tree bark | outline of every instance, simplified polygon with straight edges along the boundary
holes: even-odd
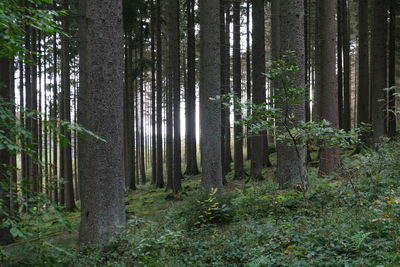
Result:
[[[396,13],[397,15],[396,0],[390,0],[390,15],[389,38],[389,88],[390,88],[396,85],[395,81],[396,77],[395,72],[396,74],[396,30]],[[389,111],[387,115],[388,121],[388,128],[387,130],[388,136],[393,137],[396,133],[396,115],[394,112],[396,108],[396,99],[394,90],[390,90],[388,93],[388,109]]]
[[[265,76],[265,27],[264,0],[253,0],[252,18],[253,28],[252,34],[253,38],[252,49],[252,65],[253,95],[253,104],[265,104],[266,99]],[[251,166],[251,175],[257,179],[263,179],[262,174],[262,170],[266,155],[265,154],[265,143],[268,139],[264,138],[266,132],[262,132],[252,138],[251,145],[252,145]]]
[[[63,114],[63,118],[62,119],[68,122],[71,122],[71,100],[70,69],[70,56],[69,52],[70,46],[69,37],[62,35],[61,38],[61,63],[62,67],[61,71],[62,73],[61,78],[62,78],[61,82]],[[63,132],[67,142],[69,142],[62,148],[63,160],[63,174],[62,172],[63,181],[65,204],[66,210],[72,212],[76,208],[74,198],[73,178],[72,165],[71,132],[63,126]],[[63,17],[62,22],[63,33],[69,33],[69,17]],[[63,10],[69,10],[69,4],[68,0],[63,0]]]
[[[252,94],[251,67],[251,58],[250,37],[250,1],[247,1],[246,8],[246,20],[247,18],[246,25],[246,84],[247,102],[251,102],[252,101],[251,92]],[[247,136],[247,160],[251,160],[251,137]],[[251,116],[251,109],[250,106],[247,110],[247,116]],[[249,127],[248,126],[246,130],[248,136],[249,135]]]
[[[216,188],[222,192],[223,188],[221,153],[221,114],[220,103],[211,99],[217,97],[220,93],[221,82],[220,77],[220,33],[220,9],[219,2],[214,0],[201,0],[199,3],[200,17],[200,113],[201,135],[202,182],[203,187],[207,189]]]
[[[319,74],[321,75],[318,79],[320,82],[320,102],[321,118],[331,123],[331,127],[339,128],[338,91],[336,71],[336,29],[337,31],[335,16],[336,18],[337,0],[322,0],[318,2],[319,14],[320,38],[318,65],[320,69]],[[340,159],[340,153],[338,148],[323,144],[320,155],[320,162],[319,171],[320,175],[331,175],[338,167]]]
[[[11,157],[10,153],[5,149],[1,149],[0,152],[0,191],[0,198],[2,202],[2,209],[6,212],[10,212],[10,194],[9,196],[10,188],[10,178],[9,174],[11,173],[8,167],[10,163]],[[11,101],[10,88],[10,63],[9,59],[5,57],[0,57],[0,96],[1,100],[6,102],[6,103]],[[5,245],[9,244],[13,242],[13,238],[8,227],[1,227],[4,219],[8,219],[2,214],[0,214],[0,245]]]
[[[387,59],[387,14],[386,1],[377,0],[373,0],[373,25],[372,48],[372,71],[373,75],[372,78],[371,93],[372,97],[371,101],[372,123],[373,132],[372,139],[372,146],[380,143],[381,139],[385,134],[385,117],[384,115],[385,103],[381,101],[386,99],[384,90],[387,86],[387,81],[386,77],[387,73]]]
[[[294,86],[304,89],[305,73],[305,59],[304,36],[304,0],[286,0],[280,2],[280,10],[281,14],[280,27],[280,56],[292,50],[299,69],[294,80]],[[276,148],[277,154],[277,166],[276,175],[280,188],[289,188],[296,184],[300,184],[304,187],[306,183],[306,152],[305,145],[301,143],[296,145],[289,145],[278,140]],[[287,105],[284,103],[278,103],[285,112],[284,116],[294,115],[293,123],[301,122],[305,120],[305,115],[304,96],[299,96],[296,103],[291,103]],[[279,89],[276,94],[281,93]]]
[[[156,188],[164,188],[163,169],[163,142],[162,127],[163,123],[162,118],[162,98],[163,94],[162,81],[162,48],[161,25],[161,0],[156,0],[156,29],[157,61],[156,65],[157,71],[156,83],[157,89],[157,161],[157,167]]]
[[[234,40],[233,47],[233,83],[235,100],[234,111],[235,122],[234,129],[234,175],[235,179],[242,179],[244,170],[243,163],[243,127],[240,121],[242,118],[241,113],[241,105],[237,104],[237,100],[241,102],[242,93],[241,78],[241,51],[240,22],[241,0],[234,0],[233,7],[233,18],[234,32],[233,36]]]
[[[139,121],[140,125],[139,134],[139,141],[140,146],[138,147],[139,151],[139,164],[141,184],[145,185],[146,181],[145,155],[145,143],[144,145],[145,140],[144,117],[144,60],[144,32],[143,19],[141,16],[140,20],[139,49],[139,78],[140,82],[139,86],[140,108],[140,114]]]
[[[105,242],[125,225],[124,198],[123,129],[123,43],[122,0],[90,0],[81,2],[79,9],[81,13],[80,28],[80,76],[79,107],[79,120],[83,127],[94,132],[106,140],[106,142],[92,138],[88,140],[79,139],[79,169],[81,200],[81,222],[79,234],[80,244],[97,244]]]
[[[230,28],[232,21],[231,9],[232,5],[232,0],[225,0],[225,39],[226,37],[225,44],[225,66],[226,70],[225,79],[224,94],[230,94],[231,92],[231,41],[230,43],[231,37],[231,33]],[[223,130],[224,136],[224,143],[225,163],[224,167],[225,173],[231,172],[231,164],[233,161],[231,147],[231,123],[230,118],[231,110],[230,108],[226,108],[223,113],[224,118],[223,122],[224,132]]]
[[[185,174],[190,175],[195,175],[199,174],[197,162],[196,132],[196,97],[195,93],[196,85],[196,79],[195,75],[196,67],[196,53],[195,30],[195,0],[188,0],[187,13],[187,43],[188,41],[187,50],[187,80],[186,113],[186,127],[187,131],[186,136],[186,159],[187,168]]]
[[[369,112],[370,80],[369,65],[370,67],[369,56],[369,3],[368,5],[369,0],[359,0],[358,13],[358,20],[359,42],[358,59],[359,57],[358,66],[358,77],[359,83],[358,90],[357,119],[359,127],[363,123],[370,123]]]
[[[342,29],[343,39],[342,37],[343,43],[343,119],[342,117],[343,123],[343,129],[349,131],[351,128],[351,109],[350,111],[351,102],[350,83],[351,79],[350,44],[350,25],[348,7],[347,0],[338,0],[341,4],[341,8],[342,16],[341,14],[342,23],[343,31]]]

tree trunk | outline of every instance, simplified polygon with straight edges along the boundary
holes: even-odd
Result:
[[[63,109],[62,111],[63,117],[62,119],[68,122],[71,122],[71,100],[70,69],[70,59],[69,50],[70,48],[69,37],[62,35],[61,38],[61,63],[62,67],[61,72],[62,72],[61,77],[62,103]],[[63,160],[63,173],[61,174],[63,178],[64,188],[65,204],[66,210],[72,212],[75,208],[74,195],[73,180],[72,165],[71,132],[63,126],[63,132],[67,142],[69,142],[62,148]],[[69,17],[63,17],[62,22],[63,33],[69,33]],[[63,9],[68,11],[69,7],[68,0],[63,0]]]
[[[241,113],[241,105],[237,104],[237,100],[241,102],[242,93],[241,82],[241,51],[240,22],[241,0],[234,0],[233,7],[233,18],[234,32],[233,36],[234,40],[233,49],[233,83],[235,99],[234,112],[235,119],[234,134],[234,175],[235,179],[242,179],[244,170],[243,163],[243,127],[240,121],[242,118]]]
[[[359,34],[358,67],[358,78],[359,82],[358,91],[357,118],[358,124],[360,127],[362,123],[369,123],[369,104],[370,88],[369,57],[369,9],[368,0],[359,0],[358,27]]]
[[[151,117],[151,158],[152,174],[152,178],[151,182],[154,186],[156,183],[157,175],[156,168],[157,164],[156,149],[157,149],[156,144],[156,66],[155,35],[155,20],[156,13],[154,0],[152,0],[151,3],[151,61]]]
[[[56,32],[53,36],[53,119],[57,121],[58,115],[58,86],[57,75],[58,71],[57,64],[57,36]],[[53,196],[53,200],[57,203],[59,202],[58,189],[58,138],[57,133],[53,130],[53,169],[51,179],[52,188]]]
[[[231,93],[231,50],[230,41],[231,39],[230,28],[232,20],[231,16],[231,12],[232,0],[224,0],[225,2],[225,45],[225,66],[226,70],[225,75],[225,83],[223,87],[223,94],[227,94]],[[231,142],[230,111],[230,107],[224,109],[222,117],[224,116],[223,122],[224,132],[223,130],[224,136],[224,142],[223,146],[224,156],[225,161],[223,166],[225,174],[231,172],[231,163],[233,162],[231,150]]]
[[[223,188],[221,153],[221,114],[220,103],[211,99],[220,95],[221,82],[220,77],[220,31],[220,9],[219,2],[214,0],[202,0],[199,2],[200,18],[200,113],[201,135],[202,182],[203,187],[207,189],[216,188],[222,192]]]
[[[351,128],[351,112],[350,108],[351,104],[350,81],[351,80],[350,43],[350,25],[348,7],[347,0],[339,0],[339,3],[341,3],[341,8],[342,16],[341,14],[342,25],[343,31],[342,29],[343,39],[342,37],[343,43],[343,119],[342,117],[343,123],[343,129],[349,131]]]
[[[338,95],[337,90],[338,90],[336,72],[336,32],[337,28],[335,18],[336,16],[337,0],[321,0],[318,4],[319,11],[320,41],[319,52],[318,65],[320,69],[319,74],[321,75],[318,79],[320,82],[320,102],[321,118],[331,123],[331,127],[338,128],[339,124]],[[327,145],[322,147],[320,155],[320,162],[319,171],[320,175],[330,175],[338,168],[340,157],[340,153],[337,147],[331,147]]]
[[[10,213],[10,194],[9,196],[10,188],[10,177],[9,175],[10,171],[8,167],[10,163],[11,156],[8,150],[4,149],[0,149],[0,187],[0,198],[2,202],[2,208],[6,212]],[[11,101],[10,90],[10,62],[8,58],[2,57],[0,59],[0,97],[4,101],[9,102]],[[13,242],[13,238],[8,227],[3,227],[2,225],[5,219],[6,219],[2,212],[0,215],[0,245],[5,245],[9,244]]]
[[[280,56],[288,52],[286,51],[293,51],[299,69],[293,82],[295,87],[304,88],[305,74],[305,59],[304,36],[304,0],[286,0],[280,2],[281,21],[280,22]],[[276,148],[277,154],[277,167],[276,174],[280,188],[289,188],[295,184],[301,184],[303,187],[306,183],[306,170],[305,166],[306,152],[305,145],[301,143],[296,145],[289,145],[278,140]],[[304,97],[299,96],[296,103],[291,103],[287,106],[284,102],[279,104],[285,112],[284,116],[294,115],[293,124],[305,120],[305,114]],[[280,94],[280,90],[275,93]]]
[[[389,38],[389,89],[397,84],[395,82],[396,64],[395,60],[396,56],[396,31],[395,33],[396,25],[396,0],[390,0],[390,15]],[[394,113],[396,104],[395,90],[390,90],[388,93],[388,107],[389,111],[387,115],[388,121],[388,131],[387,129],[388,136],[393,137],[396,133],[396,114]]]
[[[265,104],[266,99],[265,76],[265,27],[264,0],[253,0],[252,18],[253,28],[252,35],[253,33],[252,54],[252,63],[253,95],[253,103],[258,105]],[[265,133],[263,132],[252,138],[251,173],[252,176],[257,179],[263,179],[262,174],[262,170],[266,155],[265,154],[265,146],[264,142],[266,142]]]
[[[140,124],[140,128],[139,132],[140,136],[139,157],[139,164],[141,179],[141,184],[145,184],[146,182],[145,154],[145,146],[144,144],[145,140],[144,117],[144,60],[144,37],[143,18],[140,19],[139,52],[139,75],[140,83],[139,87],[140,107],[140,119],[139,117]]]
[[[196,61],[196,53],[195,30],[195,0],[188,0],[187,13],[187,43],[188,41],[187,50],[187,80],[186,113],[186,127],[187,131],[186,136],[186,152],[187,168],[185,174],[190,175],[195,175],[199,174],[197,163],[196,131],[196,97],[195,93],[196,87]]]
[[[372,48],[372,71],[373,75],[372,78],[371,93],[372,97],[371,101],[372,123],[373,132],[372,141],[372,145],[378,144],[385,133],[385,118],[384,114],[385,104],[381,99],[386,99],[384,90],[387,86],[387,82],[386,77],[387,73],[386,69],[387,63],[387,49],[386,45],[387,41],[387,14],[386,1],[377,0],[373,0],[373,25]]]
[[[226,6],[225,0],[219,0],[220,28],[220,53],[221,57],[220,77],[221,90],[220,95],[224,95],[226,91],[225,87],[227,86],[226,83],[227,82],[226,78],[227,74],[226,61],[226,54],[225,50],[227,49],[226,44],[227,39],[226,38],[226,29],[225,22],[226,24],[225,15],[225,4]],[[225,141],[226,136],[225,135],[225,123],[226,115],[225,117],[226,109],[221,102],[221,151],[222,175],[225,182],[226,169],[225,167],[226,165]]]
[[[156,83],[157,89],[157,161],[157,169],[156,188],[164,188],[163,169],[163,146],[162,123],[163,125],[162,116],[162,98],[163,94],[162,83],[162,48],[161,25],[161,0],[156,0],[156,27],[157,59],[157,65],[156,63],[157,73]]]
[[[250,38],[250,1],[247,1],[246,8],[246,20],[247,18],[246,25],[246,89],[247,97],[246,101],[250,103],[252,99],[251,94],[252,90],[251,71],[251,59]],[[251,137],[247,136],[247,160],[251,160]],[[247,110],[247,116],[251,116],[251,109],[250,106]],[[247,127],[246,131],[248,136],[249,134],[249,127]]]
[[[170,0],[169,11],[169,36],[170,40],[169,45],[169,64],[171,64],[171,71],[170,75],[171,81],[171,87],[173,94],[173,125],[174,129],[173,138],[173,142],[174,172],[173,176],[174,180],[173,187],[175,193],[181,190],[181,181],[182,177],[181,164],[181,138],[180,115],[181,110],[180,107],[180,90],[181,92],[180,83],[180,29],[179,27],[180,21],[179,17],[180,13],[179,0]]]
[[[108,0],[89,0],[80,3],[81,20],[80,25],[80,78],[79,105],[79,120],[82,126],[104,138],[106,142],[92,138],[88,140],[79,139],[79,169],[81,200],[81,222],[79,234],[79,240],[81,244],[97,244],[105,242],[125,225],[124,198],[123,130],[123,38],[122,15],[122,1]],[[104,68],[104,62],[108,64]]]

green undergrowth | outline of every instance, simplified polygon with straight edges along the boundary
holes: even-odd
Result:
[[[77,249],[74,244],[64,244],[59,240],[53,242],[58,249],[49,249],[47,257],[51,255],[56,260],[36,259],[32,255],[24,260],[25,266],[34,265],[56,266],[60,265],[69,266],[400,266],[400,143],[385,143],[378,151],[369,151],[346,157],[343,166],[339,168],[337,176],[322,179],[317,177],[317,169],[309,168],[310,186],[307,192],[277,190],[277,186],[273,179],[273,169],[265,170],[267,180],[255,181],[248,177],[240,181],[233,181],[229,175],[223,196],[218,196],[215,191],[201,192],[199,182],[200,176],[184,178],[183,191],[179,196],[173,196],[168,192],[153,189],[150,185],[142,186],[135,192],[128,192],[126,197],[128,224],[127,230],[103,246]]]

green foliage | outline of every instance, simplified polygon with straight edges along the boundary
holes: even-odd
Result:
[[[61,32],[60,27],[56,22],[55,17],[65,15],[66,12],[49,10],[48,6],[52,4],[53,0],[28,0],[29,6],[25,6],[21,4],[21,1],[13,0],[2,0],[0,3],[0,57],[7,56],[12,56],[18,54],[23,58],[28,52],[24,47],[25,26],[28,25],[40,31],[51,33],[57,32]]]
[[[127,231],[104,247],[84,250],[73,263],[78,266],[90,265],[95,266],[124,266],[133,264],[137,266],[334,266],[398,266],[400,262],[399,250],[400,246],[400,185],[397,177],[400,171],[398,143],[391,142],[382,145],[378,151],[367,151],[362,155],[352,156],[342,168],[341,180],[328,181],[319,179],[315,169],[310,170],[311,185],[306,196],[299,192],[276,190],[276,185],[272,182],[244,184],[228,194],[226,202],[213,194],[201,194],[192,196],[185,202],[171,210],[166,220],[154,223],[135,217],[130,223]],[[210,224],[219,213],[215,211],[216,204],[226,203],[230,210],[229,221]]]
[[[217,194],[217,189],[213,188],[208,192],[201,192],[191,198],[187,204],[176,208],[169,215],[171,221],[178,222],[186,229],[189,230],[195,228],[199,228],[206,225],[223,225],[231,222],[233,216],[231,200],[229,193],[221,196]]]
[[[348,131],[345,131],[331,126],[331,122],[324,120],[317,122],[311,122],[297,121],[293,110],[293,106],[304,101],[305,93],[305,88],[299,87],[295,85],[296,76],[299,70],[298,63],[294,60],[293,53],[289,51],[281,59],[270,62],[270,70],[266,75],[275,86],[275,94],[269,97],[265,103],[257,104],[250,102],[243,103],[233,95],[225,95],[220,98],[224,106],[229,107],[232,98],[235,103],[234,107],[239,107],[238,111],[252,109],[252,114],[243,117],[238,123],[245,125],[248,130],[248,135],[258,135],[268,130],[276,132],[277,140],[293,146],[298,146],[304,144],[312,145],[316,147],[327,146],[339,146],[345,148],[353,147],[360,144],[359,136],[369,129],[365,126]]]
[[[66,233],[71,233],[72,229],[71,223],[66,219],[62,211],[62,207],[58,206],[48,199],[45,195],[31,191],[32,186],[32,182],[25,177],[17,184],[11,186],[9,176],[15,167],[11,166],[6,166],[7,173],[1,173],[0,186],[0,192],[9,192],[12,187],[20,190],[12,190],[15,192],[13,196],[17,205],[23,212],[17,216],[11,213],[6,209],[2,199],[0,199],[0,228],[8,228],[16,241],[15,246],[22,242],[24,250],[19,253],[24,254],[30,252],[35,257],[28,257],[32,262],[33,265],[53,264],[59,262],[59,253],[64,254],[69,253],[61,248],[49,243],[45,238],[48,234],[49,223],[60,226],[57,230],[53,229],[57,232]],[[14,113],[15,110],[19,110],[19,115],[25,118],[36,122],[45,117],[39,112],[22,108],[12,103],[0,99],[0,150],[4,150],[11,154],[20,154],[27,155],[32,158],[33,162],[40,167],[45,168],[43,164],[37,156],[37,152],[34,148],[37,142],[34,138],[33,134],[20,124],[19,120]],[[55,133],[61,145],[66,144],[69,140],[60,132],[59,125],[71,131],[75,130],[82,136],[98,139],[101,141],[106,141],[90,131],[76,124],[56,119],[41,121],[47,128]],[[0,247],[0,259],[6,260],[12,254],[8,253],[9,249],[5,250]],[[54,251],[58,253],[49,253]]]
[[[41,265],[52,266],[60,261],[65,255],[63,254],[71,255],[68,251],[51,243],[47,238],[56,234],[72,233],[73,228],[70,221],[67,219],[62,207],[54,203],[42,194],[31,194],[27,199],[19,198],[19,205],[24,208],[25,212],[18,215],[19,216],[10,214],[0,206],[0,214],[6,217],[0,224],[0,228],[9,228],[11,233],[17,242],[3,248],[0,246],[0,259],[5,262],[18,262],[22,258],[28,259],[24,264],[29,264],[34,266]],[[16,260],[15,255],[19,255]],[[60,252],[62,256],[60,259]]]
[[[65,252],[47,246],[48,255],[58,255],[57,264],[61,262],[74,266],[398,266],[400,262],[400,183],[398,179],[400,172],[400,143],[393,141],[381,144],[377,151],[367,150],[346,159],[340,173],[340,179],[331,181],[318,178],[316,169],[310,169],[310,187],[306,195],[292,190],[278,190],[272,181],[248,183],[236,181],[236,187],[221,197],[216,195],[214,191],[190,195],[178,204],[172,204],[167,215],[156,213],[154,218],[141,213],[148,207],[153,208],[154,203],[160,204],[166,193],[152,189],[143,190],[129,196],[129,202],[144,202],[138,206],[131,207],[142,212],[138,215],[130,216],[126,230],[105,245],[85,248],[79,251],[57,247]],[[225,205],[226,209],[219,209]]]

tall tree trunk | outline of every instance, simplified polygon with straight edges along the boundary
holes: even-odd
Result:
[[[12,168],[10,174],[10,209],[11,215],[16,216],[18,215],[18,187],[17,164],[17,156],[14,152],[14,154],[10,155],[10,167]],[[15,76],[16,66],[14,61],[14,57],[9,60],[9,72],[10,86],[9,84],[10,92],[10,101],[13,105],[12,108],[12,112],[13,116],[17,117],[17,111],[15,103],[16,103],[16,97]],[[12,139],[15,143],[17,140],[16,136],[12,136]]]
[[[145,146],[144,144],[145,140],[144,117],[144,60],[144,32],[143,19],[141,16],[140,20],[140,24],[139,55],[139,75],[140,83],[139,87],[140,107],[140,128],[139,132],[140,136],[140,141],[139,164],[141,179],[141,184],[146,184],[146,179],[145,156]]]
[[[343,39],[342,37],[343,43],[343,119],[343,129],[349,131],[351,127],[351,108],[350,110],[351,103],[350,82],[351,78],[350,45],[350,25],[348,7],[347,0],[339,0],[339,3],[341,3],[341,8],[342,16],[341,14],[342,23],[343,31],[342,29]]]
[[[395,58],[396,60],[396,12],[396,0],[390,0],[390,15],[389,38],[389,89],[396,85],[395,81],[396,65]],[[396,115],[394,112],[396,104],[395,90],[391,90],[387,93],[389,94],[388,98],[389,102],[388,103],[388,107],[389,111],[387,116],[388,120],[388,128],[387,132],[390,137],[395,136],[396,132]]]
[[[9,167],[11,156],[8,150],[4,149],[0,149],[0,187],[0,197],[2,208],[5,212],[10,212],[10,194],[9,196],[10,188],[10,175],[9,177],[10,172]],[[2,57],[0,59],[0,99],[7,102],[11,102],[10,88],[10,62],[8,58]],[[0,214],[0,245],[5,245],[9,244],[13,242],[13,237],[10,232],[10,228],[3,226],[4,220],[7,219],[3,213]]]
[[[20,117],[20,124],[23,128],[26,125],[25,120],[24,112],[23,112],[25,104],[25,100],[24,85],[25,87],[24,80],[24,64],[23,60],[20,60],[18,66],[19,64],[19,91],[20,97],[19,101],[20,109],[19,107]],[[21,177],[21,182],[27,181],[26,180],[26,156],[23,154],[20,155],[21,165],[20,169]],[[23,184],[21,189],[23,197],[24,199],[26,196],[26,191],[24,187],[24,185]],[[24,146],[25,142],[21,139],[21,146]]]
[[[320,121],[321,110],[320,99],[321,98],[320,93],[320,82],[319,78],[321,77],[320,70],[317,59],[321,56],[319,54],[320,48],[319,50],[321,39],[321,32],[319,23],[320,19],[320,16],[317,3],[315,5],[315,15],[314,24],[315,34],[314,43],[315,49],[314,58],[314,67],[315,65],[314,75],[315,79],[314,84],[313,98],[312,117],[313,121]],[[340,60],[338,60],[338,73],[341,73],[341,54],[339,56],[339,51],[341,51],[341,48],[338,48],[338,57]],[[341,47],[341,33],[338,36],[338,47]],[[339,110],[341,110],[341,98],[339,92]],[[339,112],[339,121],[341,116],[341,112]],[[339,81],[338,85],[342,84]],[[338,18],[338,23],[340,21]],[[339,29],[342,28],[338,26]],[[341,77],[340,75],[337,77]]]
[[[221,82],[220,77],[220,31],[220,9],[219,2],[214,0],[202,0],[199,2],[200,20],[200,113],[201,135],[202,182],[203,187],[207,189],[216,188],[222,192],[223,186],[221,155],[221,111],[219,102],[211,100],[211,98],[216,98],[220,93]]]
[[[253,0],[252,18],[253,28],[252,35],[253,33],[252,54],[252,63],[253,95],[253,103],[259,105],[265,104],[266,99],[265,76],[265,27],[264,0]],[[264,138],[266,132],[262,132],[253,137],[251,142],[252,146],[251,167],[251,175],[257,179],[263,179],[262,174],[262,170],[266,155],[265,154],[265,143],[268,139]]]
[[[186,152],[187,168],[185,174],[190,175],[195,175],[199,174],[197,163],[196,130],[196,94],[195,96],[196,88],[196,52],[195,29],[195,0],[188,0],[187,13],[187,80],[186,111]]]
[[[79,9],[81,13],[80,28],[80,80],[79,103],[79,121],[85,128],[94,132],[107,141],[90,139],[90,141],[79,139],[79,169],[81,200],[81,222],[79,234],[79,240],[81,244],[97,244],[107,242],[125,223],[124,200],[123,127],[123,40],[122,13],[122,0],[90,0],[80,2]],[[104,67],[104,62],[107,62],[107,68]]]
[[[58,85],[57,76],[58,72],[57,63],[57,35],[58,34],[54,33],[53,38],[53,119],[57,122],[58,114]],[[57,134],[53,129],[53,169],[51,179],[52,188],[53,196],[53,200],[57,203],[59,202],[58,189],[58,138]]]
[[[322,0],[318,2],[319,14],[320,37],[321,37],[318,55],[318,65],[320,69],[319,74],[321,75],[318,79],[320,82],[320,99],[321,119],[327,120],[331,123],[331,127],[338,128],[339,124],[338,95],[337,90],[338,90],[336,72],[336,33],[337,27],[335,19],[336,16],[337,0]],[[320,175],[331,175],[338,167],[340,158],[340,153],[337,147],[331,147],[327,146],[323,146],[320,155],[320,165],[319,171]]]
[[[43,148],[42,127],[42,123],[43,119],[42,114],[42,63],[42,44],[41,46],[42,41],[41,32],[38,32],[38,61],[37,65],[38,75],[38,111],[40,112],[37,119],[38,125],[38,158],[40,162],[44,162],[43,155]],[[39,167],[38,170],[38,192],[42,193],[43,191],[43,179],[44,175],[43,168]]]
[[[25,171],[24,176],[25,180],[23,182],[23,189],[27,201],[29,194],[32,190],[33,181],[32,172],[32,157],[29,155],[25,155]],[[25,107],[28,109],[32,109],[32,103],[31,99],[32,95],[31,91],[32,85],[31,79],[32,75],[32,66],[25,60],[24,65],[25,63]],[[25,45],[25,49],[31,51],[32,47],[31,39],[32,31],[31,27],[26,26]],[[25,126],[28,131],[32,131],[32,118],[28,116],[25,119]],[[32,55],[28,53],[27,58],[28,60],[32,61]],[[31,139],[27,139],[27,144],[31,145],[32,141]],[[25,210],[30,207],[27,206],[23,208]]]
[[[247,1],[246,8],[246,62],[246,84],[247,102],[251,102],[252,98],[251,97],[252,88],[251,73],[251,58],[250,37],[250,1]],[[247,138],[247,160],[251,160],[251,137],[249,136]],[[251,109],[252,108],[248,107],[247,112],[247,116],[251,115]],[[247,135],[249,135],[249,127],[246,128]]]
[[[344,99],[343,76],[343,11],[342,13],[343,6],[342,4],[343,0],[338,0],[337,11],[337,28],[338,32],[337,45],[337,68],[338,76],[337,75],[338,82],[338,95],[339,117],[339,121],[340,129],[344,129]],[[321,81],[322,74],[320,72],[321,67],[320,64],[324,62],[318,60],[322,55],[320,55],[320,51],[322,51],[320,48],[322,41],[322,36],[323,34],[320,28],[320,25],[318,25],[318,33],[319,43],[317,55],[317,68],[318,69],[317,74],[317,79],[318,87],[319,89],[324,81]],[[320,15],[319,13],[318,20],[321,21]],[[318,13],[320,12],[318,7]]]
[[[151,158],[152,174],[152,178],[151,182],[154,186],[156,184],[157,174],[156,169],[157,164],[156,149],[157,149],[156,144],[156,66],[155,35],[155,20],[156,13],[154,0],[152,0],[151,3],[151,60],[151,101]]]
[[[233,51],[233,78],[234,94],[236,99],[234,107],[235,124],[234,129],[234,173],[235,179],[242,179],[244,170],[243,163],[243,126],[239,123],[242,118],[241,113],[241,105],[237,104],[237,100],[241,102],[242,91],[241,80],[241,51],[240,22],[241,0],[234,0],[233,7],[233,19],[234,31],[233,38],[234,36]]]
[[[132,150],[134,151],[134,119],[132,111],[134,109],[133,96],[133,89],[132,82],[133,84],[132,65],[132,41],[131,30],[127,28],[126,32],[125,43],[125,79],[124,102],[124,157],[125,183],[125,187],[134,190],[136,189],[135,176],[135,157],[134,152],[132,154]]]
[[[71,122],[71,104],[70,63],[70,53],[69,55],[70,46],[69,37],[62,35],[61,38],[61,79],[62,101],[62,112],[63,116],[62,119],[68,122]],[[71,212],[76,208],[75,203],[73,181],[72,163],[71,132],[63,126],[63,133],[67,142],[62,149],[63,169],[63,174],[62,172],[65,204],[66,210]],[[63,33],[69,33],[69,17],[63,17],[62,22]],[[63,0],[63,10],[69,10],[69,4],[68,0]]]
[[[369,6],[368,4],[369,0],[359,0],[358,11],[358,28],[359,34],[358,67],[358,81],[359,79],[358,89],[357,119],[359,127],[363,123],[369,123],[369,104],[370,88],[369,57]]]
[[[296,87],[304,88],[305,74],[304,27],[304,0],[286,0],[280,2],[281,21],[280,22],[280,54],[282,55],[289,51],[293,51],[299,69],[293,82]],[[278,140],[276,149],[277,151],[277,167],[276,174],[280,188],[289,188],[295,184],[300,184],[304,185],[306,182],[306,167],[305,169],[306,150],[304,144],[290,145]],[[284,116],[294,115],[293,124],[305,120],[305,116],[304,97],[299,96],[296,102],[288,105],[284,103],[278,103],[285,112]],[[281,93],[279,89],[276,94]]]
[[[162,127],[163,123],[162,116],[162,98],[163,94],[162,81],[162,48],[161,25],[161,0],[156,0],[156,34],[157,52],[156,50],[157,56],[157,62],[156,66],[157,70],[156,84],[157,88],[157,169],[156,188],[164,188],[163,167],[163,139]]]
[[[380,138],[384,136],[385,132],[385,123],[384,125],[385,118],[384,114],[385,104],[380,100],[386,99],[384,90],[387,86],[387,81],[386,77],[387,73],[386,69],[387,63],[387,49],[386,45],[387,41],[387,14],[386,1],[377,0],[373,0],[373,25],[372,48],[372,71],[373,75],[372,79],[371,92],[372,97],[371,101],[372,121],[373,134],[372,139],[373,146],[381,142]]]
[[[226,54],[225,50],[227,49],[226,44],[227,39],[226,38],[226,28],[225,23],[226,25],[225,14],[226,16],[225,10],[226,0],[219,0],[220,30],[220,52],[221,58],[220,78],[221,90],[220,94],[223,95],[226,93],[226,84],[227,80],[226,78],[227,74],[226,61]],[[221,157],[222,167],[222,175],[225,182],[226,169],[225,167],[226,165],[225,141],[226,136],[225,133],[225,123],[226,115],[225,117],[226,109],[221,102],[221,151],[222,159]]]
[[[231,12],[232,0],[224,0],[225,2],[225,45],[225,66],[226,70],[225,75],[225,83],[223,87],[223,94],[227,94],[231,93],[231,48],[230,43],[231,37],[230,28],[232,20]],[[223,166],[225,175],[231,171],[231,164],[233,161],[231,149],[231,137],[230,108],[226,108],[223,112],[224,120],[223,118],[223,123],[224,131],[223,129],[224,137],[224,150],[223,148],[224,156],[224,164]]]
[[[173,155],[174,161],[173,165],[174,170],[173,177],[173,188],[175,193],[181,190],[181,181],[182,177],[181,164],[181,138],[180,115],[181,110],[180,107],[180,46],[180,30],[179,25],[180,21],[179,17],[180,13],[179,0],[170,0],[169,11],[168,31],[169,33],[169,61],[171,73],[170,74],[170,79],[171,92],[173,92],[173,143]]]

